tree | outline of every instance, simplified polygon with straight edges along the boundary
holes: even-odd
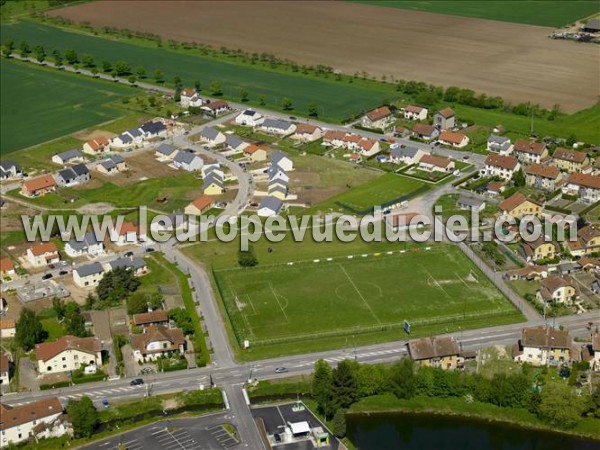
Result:
[[[175,321],[176,326],[181,329],[184,335],[192,335],[196,332],[191,318],[186,309],[182,308],[173,308],[168,311],[169,318]]]
[[[93,56],[89,54],[83,54],[81,57],[81,61],[84,66],[88,68],[95,67],[95,61]]]
[[[572,133],[567,137],[566,141],[566,145],[570,147],[571,147],[578,141],[576,135],[573,133]]]
[[[360,366],[356,375],[357,387],[357,393],[358,397],[365,397],[380,394],[387,388],[387,378],[388,374],[384,367],[380,365],[365,364]]]
[[[129,64],[125,61],[119,61],[115,63],[115,69],[117,73],[119,76],[131,74],[131,68]]]
[[[240,100],[243,102],[247,102],[249,98],[249,94],[247,90],[243,89],[241,89],[240,92]]]
[[[26,57],[31,53],[31,49],[28,43],[24,40],[23,39],[20,43],[20,54],[22,57]]]
[[[138,66],[136,69],[136,74],[138,78],[142,79],[146,78],[146,69],[142,66]]]
[[[95,67],[94,66],[91,70],[92,75],[95,77],[97,77],[98,73],[99,73],[98,69]]]
[[[130,75],[128,78],[129,83],[133,85],[136,83],[137,79],[135,75]]]
[[[335,410],[347,408],[355,402],[357,398],[357,393],[356,382],[353,371],[353,363],[349,360],[342,360],[332,372],[332,403]]]
[[[406,399],[413,397],[416,391],[416,382],[412,361],[408,358],[403,358],[402,360],[394,364],[391,368],[390,381],[392,385],[392,391],[396,396],[397,398]]]
[[[288,111],[293,109],[293,103],[291,99],[286,97],[282,99],[282,106],[285,111]]]
[[[19,347],[26,351],[28,351],[34,348],[36,344],[42,342],[47,336],[47,334],[43,328],[41,322],[32,310],[25,308],[21,312],[18,320],[16,324],[15,341]]]
[[[112,64],[110,61],[106,60],[103,60],[101,64],[103,72],[107,73],[112,71]]]
[[[260,95],[259,98],[259,103],[261,106],[265,106],[266,104],[266,99],[265,95]]]
[[[3,54],[9,58],[12,54],[15,48],[15,44],[13,40],[12,39],[9,39],[5,40],[3,45],[2,48]]]
[[[210,84],[210,90],[212,94],[213,95],[218,96],[222,95],[222,84],[220,81],[216,80]]]
[[[515,186],[520,187],[525,186],[526,182],[525,176],[523,171],[524,170],[520,169],[513,175],[513,181]]]
[[[147,293],[141,292],[135,292],[127,298],[127,311],[129,315],[137,314],[145,312],[148,310],[148,307],[153,310],[160,307],[163,299],[161,294],[157,292],[151,295]]]
[[[153,72],[153,76],[154,80],[158,83],[160,83],[164,82],[164,74],[160,69],[159,71],[158,69]]]
[[[66,60],[68,64],[73,65],[79,62],[77,53],[75,50],[71,49],[67,49],[64,53],[65,60]]]
[[[247,251],[238,251],[238,264],[242,267],[252,267],[257,265],[258,261],[251,246]]]
[[[74,434],[76,438],[90,437],[94,431],[99,422],[98,413],[91,400],[88,396],[84,396],[79,400],[69,400],[66,409],[72,422]]]
[[[176,87],[180,87],[182,80],[180,76],[177,75],[173,77],[173,82]]]
[[[434,105],[439,99],[438,95],[435,92],[431,91],[425,91],[418,93],[415,97],[415,102],[422,105],[429,106]]]
[[[57,316],[58,320],[60,320],[64,318],[65,314],[65,305],[63,301],[59,298],[58,297],[54,297],[52,301],[52,307]]]
[[[60,67],[61,65],[62,67],[63,59],[61,52],[57,49],[54,49],[52,52],[52,56],[55,62],[55,65]]]
[[[43,46],[39,45],[37,45],[34,50],[35,54],[36,60],[40,63],[44,62],[46,58],[46,53]]]
[[[332,430],[333,434],[339,438],[345,438],[347,430],[346,421],[346,415],[347,409],[338,409],[335,414],[332,420]]]
[[[308,106],[308,115],[311,117],[316,117],[318,116],[319,108],[318,104],[315,102],[311,102]]]
[[[563,382],[550,382],[545,385],[540,394],[541,402],[539,406],[539,415],[545,420],[554,426],[569,428],[574,427],[580,421],[584,408],[584,399],[576,395],[573,388]]]
[[[199,92],[201,91],[201,84],[200,80],[195,80],[194,82],[194,86],[196,91]]]
[[[78,305],[74,302],[69,302],[65,308],[65,327],[67,334],[73,335],[79,337],[86,337],[89,335],[85,327],[85,319],[81,313]]]
[[[322,359],[318,359],[315,364],[315,368],[312,379],[311,387],[312,397],[317,403],[320,412],[321,412],[325,415],[332,411],[327,408],[331,405],[332,397],[332,370],[328,363]]]
[[[99,300],[104,303],[109,305],[116,304],[127,297],[130,293],[135,291],[139,287],[140,282],[135,276],[132,271],[124,267],[120,267],[105,274],[97,286],[96,291]]]

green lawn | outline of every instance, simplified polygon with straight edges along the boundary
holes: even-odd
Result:
[[[600,4],[592,0],[583,1],[579,0],[564,1],[526,0],[513,1],[507,0],[439,0],[433,1],[411,0],[348,0],[366,4],[444,14],[527,24],[554,27],[560,27],[571,23],[600,11]]]
[[[29,64],[3,59],[0,79],[1,87],[1,132],[0,145],[2,154],[29,147],[120,116],[123,112],[106,104],[114,101],[121,96],[132,93],[131,88],[113,85],[108,82],[102,82],[61,72],[54,69],[45,69]]]
[[[418,180],[400,176],[391,173],[387,173],[382,176],[355,187],[349,191],[334,197],[318,205],[318,209],[323,211],[329,208],[336,210],[345,210],[338,203],[343,204],[353,209],[364,213],[371,208],[377,205],[381,205],[387,202],[416,193],[421,193],[428,188],[428,184]]]
[[[516,322],[522,317],[499,292],[466,258],[455,246],[438,245],[427,250],[424,246],[413,247],[408,251],[395,251],[392,255],[381,253],[364,257],[357,255],[350,259],[346,256],[336,257],[332,261],[308,262],[216,271],[215,279],[238,342],[248,339],[258,352],[271,352],[274,356],[288,347],[287,351],[308,351],[306,345],[315,350],[343,345],[347,340],[364,342],[403,339],[402,323],[405,319],[411,321],[413,335],[441,333],[461,327],[465,329],[485,325]]]

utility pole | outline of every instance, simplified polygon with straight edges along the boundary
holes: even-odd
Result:
[[[532,106],[531,112],[530,129],[530,134],[533,135],[534,131],[534,109]]]

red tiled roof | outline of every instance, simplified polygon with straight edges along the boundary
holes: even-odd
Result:
[[[0,260],[0,272],[6,272],[14,269],[14,266],[10,258],[3,258],[1,259]]]
[[[4,355],[0,355],[0,373],[4,373],[8,372],[9,368],[10,361],[8,357],[9,356],[2,354]]]
[[[455,114],[455,112],[450,108],[445,108],[437,112],[441,115],[445,118],[448,118],[454,116]]]
[[[153,352],[173,351],[185,343],[185,338],[181,329],[177,328],[168,328],[162,325],[151,325],[146,328],[144,333],[140,334],[136,334],[132,336],[132,348],[139,350],[143,353],[152,352],[146,350],[147,345],[153,342],[167,340],[171,343],[171,347],[168,349],[161,349]]]
[[[0,329],[11,329],[15,328],[16,322],[15,324],[15,320],[11,319],[0,319]]]
[[[250,155],[254,154],[257,151],[261,149],[260,147],[253,144],[250,145],[244,149],[244,153]]]
[[[137,314],[134,315],[133,320],[135,325],[152,324],[150,323],[167,322],[168,320],[168,313],[163,310],[157,310],[155,311]]]
[[[560,175],[560,171],[557,166],[552,166],[545,164],[531,164],[525,167],[525,173],[530,175],[539,176],[547,178],[555,179]]]
[[[324,141],[343,140],[346,134],[345,132],[337,130],[329,130],[325,132],[323,139]]]
[[[203,195],[203,196],[196,198],[191,204],[195,206],[197,209],[201,211],[208,207],[213,205],[214,201],[214,200],[211,196],[207,195]]]
[[[557,148],[553,154],[553,158],[571,162],[583,163],[587,157],[586,153],[577,151],[570,150],[565,148]]]
[[[423,108],[418,106],[412,105],[408,105],[405,109],[406,112],[417,114],[418,114],[425,109]]]
[[[527,197],[520,192],[517,192],[512,195],[503,201],[499,204],[499,208],[503,211],[511,211],[526,201],[531,202],[539,206],[543,206],[537,201]]]
[[[425,124],[417,123],[413,128],[413,132],[419,135],[427,136],[431,136],[435,129],[433,126]]]
[[[438,139],[442,141],[449,142],[453,144],[460,144],[466,136],[464,134],[460,133],[453,132],[447,131],[443,131],[440,135]]]
[[[568,184],[574,184],[580,186],[588,187],[596,189],[600,189],[600,177],[588,174],[578,173],[571,173],[567,181]]]
[[[48,243],[44,243],[31,247],[30,246],[31,253],[35,256],[39,256],[48,253],[55,253],[59,252],[55,244],[51,242],[46,242]]]
[[[109,139],[103,136],[100,137],[92,140],[87,141],[87,144],[93,149],[91,150],[96,150],[109,144]]]
[[[540,326],[538,327],[523,328],[522,333],[521,344],[526,347],[545,348],[570,348],[571,344],[571,339],[567,330],[559,330],[548,327],[546,328]]]
[[[460,354],[459,346],[455,339],[449,336],[444,336],[440,337],[434,336],[432,337],[409,341],[408,346],[409,354],[413,360],[425,360],[455,355]]]
[[[28,180],[23,183],[23,189],[29,192],[33,193],[39,190],[46,189],[57,185],[55,180],[52,175],[44,175],[33,179]]]
[[[58,413],[62,413],[63,408],[57,396],[44,399],[18,406],[11,406],[4,404],[0,404],[0,413],[1,418],[0,425],[0,430],[6,430],[37,420],[54,415]]]
[[[368,112],[367,114],[367,118],[372,121],[376,121],[382,119],[391,115],[392,114],[390,110],[387,106],[383,106]]]
[[[485,160],[485,164],[490,166],[497,167],[508,170],[514,170],[518,164],[518,160],[516,157],[500,155],[496,154],[489,154]]]
[[[62,352],[69,349],[76,349],[83,352],[89,353],[94,355],[102,350],[102,346],[100,340],[95,337],[80,338],[71,335],[67,335],[54,342],[36,344],[35,351],[37,360],[47,361]]]
[[[429,154],[426,154],[420,159],[419,164],[428,164],[443,168],[447,168],[451,163],[449,159],[442,157]]]
[[[543,153],[546,147],[545,143],[540,143],[531,141],[523,140],[517,140],[514,145],[514,151],[517,151],[539,155]]]
[[[298,134],[310,134],[312,135],[315,131],[319,129],[319,127],[315,126],[315,125],[303,123],[298,123],[300,124],[297,124],[295,133]]]
[[[229,106],[227,102],[223,100],[218,100],[211,102],[204,106],[212,110],[214,110],[222,108],[226,108]]]
[[[124,222],[119,230],[119,236],[121,236],[125,235],[129,233],[138,233],[139,229],[137,225],[131,222]]]

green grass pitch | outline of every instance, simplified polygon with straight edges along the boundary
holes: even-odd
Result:
[[[449,325],[467,328],[484,324],[493,325],[510,317],[517,322],[520,316],[515,309],[487,279],[466,258],[457,247],[446,245],[435,245],[431,247],[417,247],[411,250],[387,252],[367,256],[357,255],[333,259],[253,268],[216,271],[215,277],[238,341],[250,340],[251,344],[260,345],[318,339],[346,334],[379,332],[385,340],[401,330],[403,321],[410,320],[413,332],[418,332],[421,326],[434,331],[444,332]]]

